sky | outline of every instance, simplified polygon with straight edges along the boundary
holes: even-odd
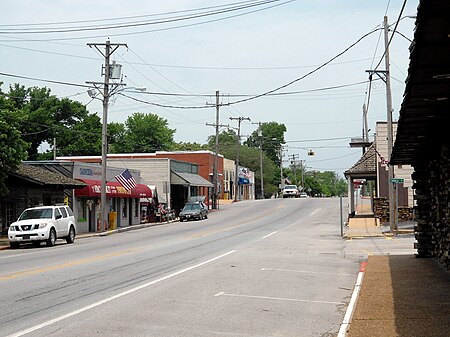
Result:
[[[219,124],[237,128],[237,121],[229,118],[247,117],[252,120],[240,123],[243,139],[257,129],[259,122],[275,122],[286,125],[284,166],[288,166],[291,157],[303,160],[307,170],[334,171],[341,175],[361,157],[361,149],[349,147],[350,138],[362,137],[363,104],[368,104],[369,135],[373,138],[376,121],[386,121],[386,86],[382,80],[374,80],[369,91],[367,69],[385,70],[384,53],[383,19],[386,15],[393,31],[396,21],[400,18],[389,48],[394,122],[398,119],[409,62],[409,49],[413,36],[415,20],[406,16],[416,16],[418,1],[396,0],[363,1],[359,0],[256,0],[249,1],[175,0],[159,1],[137,0],[122,1],[114,0],[67,0],[61,1],[3,0],[0,15],[0,80],[3,92],[8,91],[9,84],[18,83],[26,86],[49,87],[53,96],[69,98],[86,104],[89,111],[102,117],[101,99],[91,99],[87,92],[86,82],[101,82],[104,57],[94,48],[90,48],[87,43],[127,44],[116,49],[110,58],[122,66],[122,92],[111,97],[108,113],[108,122],[123,122],[135,112],[152,113],[166,119],[170,128],[175,129],[174,141],[206,143],[208,136],[215,134],[215,128],[207,125],[216,123],[216,90],[220,94]],[[310,149],[316,155],[307,156]]]

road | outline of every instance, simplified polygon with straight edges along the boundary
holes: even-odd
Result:
[[[340,238],[339,198],[318,199],[306,198],[249,201],[223,205],[219,211],[210,212],[208,220],[166,224],[109,236],[79,239],[72,246],[62,242],[54,247],[26,248],[0,251],[0,336],[193,336],[197,337],[234,336],[335,336],[341,323],[354,286],[360,263],[370,252],[379,253],[383,248],[359,247]]]

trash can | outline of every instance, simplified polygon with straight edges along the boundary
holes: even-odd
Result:
[[[111,212],[109,213],[109,217],[110,229],[112,230],[116,229],[117,212]]]

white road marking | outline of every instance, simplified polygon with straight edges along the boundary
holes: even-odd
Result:
[[[277,231],[275,231],[267,235],[262,237],[262,239],[268,238],[269,237],[277,233]]]
[[[222,292],[220,292],[213,296],[216,296],[214,297],[225,296],[234,297],[253,298],[257,299],[276,300],[283,301],[300,302],[315,303],[324,304],[328,304],[341,305],[345,303],[340,302],[328,301],[324,301],[308,300],[302,299],[282,298],[276,297],[258,296],[254,295],[234,294]]]
[[[34,254],[35,254],[34,252],[32,253],[20,253],[12,255],[4,256],[0,256],[0,259],[13,258],[23,256]]]
[[[111,301],[132,293],[155,284],[169,279],[192,270],[200,267],[212,262],[218,260],[231,254],[237,251],[233,250],[208,260],[186,268],[180,270],[168,275],[164,276],[160,278],[130,289],[115,295],[89,305],[74,311],[42,323],[15,333],[6,337],[19,337],[33,332],[71,317],[104,304]]]
[[[354,274],[340,273],[319,272],[315,271],[297,270],[279,269],[265,268],[261,268],[262,271],[279,271],[283,272],[302,273],[323,274],[341,276],[350,276],[354,277],[355,276]]]
[[[316,214],[320,211],[320,209],[316,209],[310,214],[308,215],[311,216],[312,216]]]
[[[348,305],[344,319],[340,327],[339,334],[338,332],[338,337],[343,337],[347,336],[347,331],[351,321],[356,303],[360,290],[362,284],[362,280],[364,275],[364,271],[360,271],[358,274],[357,280],[355,286],[349,305]]]

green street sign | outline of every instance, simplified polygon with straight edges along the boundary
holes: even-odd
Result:
[[[402,178],[391,178],[390,181],[390,183],[398,184],[399,183],[404,183],[404,179]]]

